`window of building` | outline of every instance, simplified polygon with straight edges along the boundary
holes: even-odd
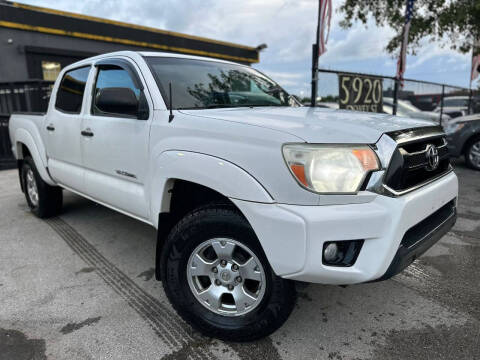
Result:
[[[85,87],[90,69],[89,65],[88,67],[79,68],[66,72],[63,77],[57,93],[55,107],[60,110],[66,112],[79,114],[81,111],[82,104]]]
[[[55,81],[59,74],[61,70],[61,64],[58,62],[46,61],[42,61],[41,64],[42,67],[43,79],[49,81]]]

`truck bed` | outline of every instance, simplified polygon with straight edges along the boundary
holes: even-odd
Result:
[[[42,148],[44,151],[42,136],[42,128],[46,114],[41,112],[14,112],[8,120],[8,125],[10,141],[9,145],[15,158],[17,157],[16,148],[14,144],[18,141],[17,137],[21,131],[26,132],[31,136],[34,143],[37,148]]]

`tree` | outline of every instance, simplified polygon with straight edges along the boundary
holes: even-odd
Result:
[[[420,40],[426,37],[439,42],[444,46],[448,46],[454,50],[465,53],[471,50],[475,39],[480,40],[480,0],[416,0],[414,16],[412,20],[409,35],[409,46],[413,51],[420,46]],[[386,48],[388,52],[392,53],[400,49],[402,29],[404,24],[406,0],[345,0],[339,11],[346,16],[340,25],[344,28],[350,28],[354,21],[359,21],[366,25],[371,14],[378,26],[388,26],[399,31],[389,42]]]

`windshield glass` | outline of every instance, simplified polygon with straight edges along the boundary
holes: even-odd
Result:
[[[169,94],[169,83],[172,87],[172,109],[200,109],[220,107],[259,106],[293,106],[297,105],[281,87],[258,71],[246,66],[203,60],[163,57],[148,57],[146,58],[168,107],[170,103]]]
[[[468,106],[468,99],[460,98],[445,98],[444,101],[444,106],[453,107],[464,107]]]

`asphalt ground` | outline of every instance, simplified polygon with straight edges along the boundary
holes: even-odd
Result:
[[[317,359],[480,359],[480,173],[467,169],[462,160],[454,164],[460,181],[459,218],[453,230],[406,270],[389,281],[345,287],[299,284],[297,305],[287,323],[273,335],[261,341],[244,344],[226,343],[201,336],[181,320],[170,306],[160,283],[154,279],[155,230],[151,227],[65,191],[64,210],[60,217],[44,221],[36,218],[29,212],[14,170],[0,172],[0,360],[97,359]]]

